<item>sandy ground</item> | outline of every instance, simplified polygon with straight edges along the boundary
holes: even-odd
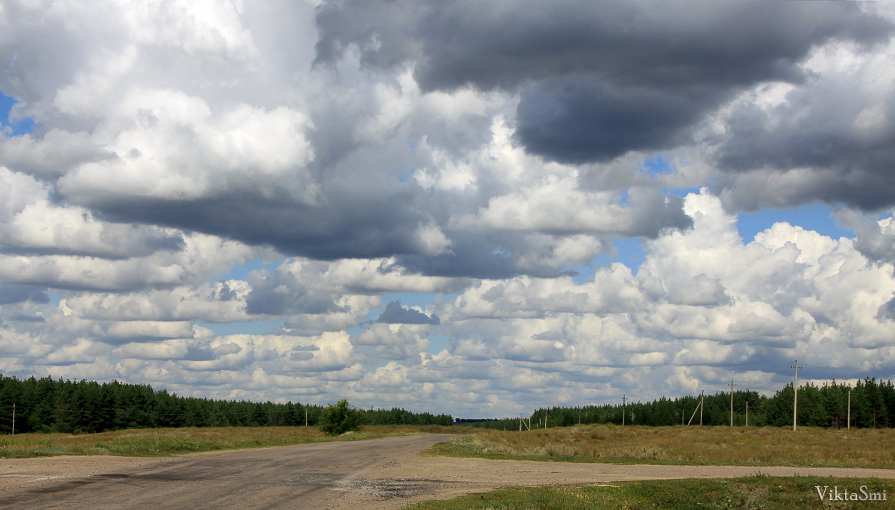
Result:
[[[483,492],[506,486],[527,486],[607,483],[630,480],[739,477],[762,473],[774,476],[812,475],[821,476],[895,478],[895,470],[829,468],[780,467],[626,465],[492,460],[420,456],[415,454],[423,445],[396,451],[383,442],[376,461],[372,461],[342,476],[322,477],[305,473],[307,479],[297,480],[294,476],[290,482],[317,486],[328,508],[368,508],[376,510],[397,509],[416,502],[432,499],[446,499],[472,492]],[[135,458],[104,456],[90,456],[0,460],[0,501],[15,494],[34,493],[57,490],[67,482],[114,478],[175,469],[186,461],[197,466],[207,457],[238,459],[246,455],[266,455],[262,450],[196,454],[167,458]],[[283,454],[279,448],[266,449],[271,457]],[[445,438],[432,438],[431,443]]]

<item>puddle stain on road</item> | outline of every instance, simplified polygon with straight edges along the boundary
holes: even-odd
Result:
[[[342,490],[365,496],[373,496],[380,499],[387,500],[399,498],[406,498],[423,494],[434,485],[444,482],[439,480],[397,479],[375,479],[373,480],[346,480],[336,483],[339,487],[335,490]]]
[[[285,481],[289,485],[309,485],[326,487],[339,491],[344,491],[363,496],[372,496],[379,499],[388,500],[398,498],[405,498],[423,494],[435,484],[444,483],[439,480],[417,479],[353,479],[345,480],[336,475],[320,473],[301,473]]]

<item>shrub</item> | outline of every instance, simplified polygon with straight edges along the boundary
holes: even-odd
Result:
[[[321,412],[319,429],[328,435],[340,435],[350,431],[359,431],[361,427],[361,412],[351,407],[346,399],[342,399],[336,405],[330,405]]]

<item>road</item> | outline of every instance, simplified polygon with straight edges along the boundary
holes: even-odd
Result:
[[[88,510],[107,509],[260,509],[320,509],[336,507],[344,496],[361,495],[365,492],[393,492],[396,496],[418,492],[416,486],[428,484],[425,480],[416,481],[413,487],[389,486],[368,487],[356,481],[370,471],[387,466],[453,436],[447,435],[416,435],[365,441],[336,442],[247,450],[161,459],[91,475],[73,472],[68,475],[39,476],[35,481],[0,494],[0,508]],[[21,478],[29,475],[14,473],[16,465],[37,464],[5,459],[2,463],[4,476]],[[23,459],[23,461],[44,461],[53,459]]]
[[[486,491],[501,487],[570,484],[587,484],[652,479],[741,477],[761,473],[773,476],[813,475],[818,476],[895,478],[895,470],[789,467],[631,465],[490,460],[469,458],[423,457],[415,453],[455,436],[427,434],[362,441],[339,442],[198,454],[164,458],[81,457],[0,460],[0,508],[88,510],[104,509],[309,509],[360,508],[374,510],[394,510],[425,499],[447,499],[465,493]]]

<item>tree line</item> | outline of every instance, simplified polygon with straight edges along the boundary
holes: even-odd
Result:
[[[892,382],[867,378],[853,386],[833,381],[819,387],[810,383],[798,387],[797,414],[797,425],[804,426],[846,428],[849,424],[849,392],[850,396],[850,426],[861,428],[892,428],[895,424],[895,387]],[[656,426],[669,426],[687,424],[692,419],[697,426],[700,422],[699,395],[677,398],[662,398],[649,402],[634,402],[577,407],[555,407],[538,409],[530,417],[530,428],[566,426],[578,424],[617,424]],[[746,425],[746,412],[748,403],[748,426],[792,426],[794,395],[793,384],[789,384],[769,398],[754,391],[733,391],[733,424],[739,426]],[[719,392],[713,395],[705,395],[701,416],[703,425],[731,425],[731,392]],[[474,427],[509,430],[528,429],[529,417],[521,422],[519,417],[468,423]]]
[[[0,375],[0,433],[50,432],[73,433],[91,433],[130,428],[153,428],[251,426],[317,426],[324,422],[324,407],[315,404],[230,401],[178,396],[165,390],[154,390],[151,386],[115,381],[104,383],[46,378],[17,379]],[[606,404],[597,406],[540,408],[525,420],[524,428],[536,428],[590,424],[670,426],[690,422],[707,425],[729,425],[731,418],[731,392],[719,392],[713,395],[706,395],[701,413],[697,410],[701,397],[662,398],[649,402]],[[832,382],[819,387],[809,383],[798,388],[798,425],[843,428],[848,426],[850,392],[850,426],[861,428],[892,428],[895,424],[895,388],[892,381],[867,378],[853,386]],[[733,391],[733,425],[745,425],[748,403],[748,424],[754,426],[792,426],[794,387],[790,384],[769,397],[750,391]],[[357,409],[362,425],[453,425],[455,420],[448,414],[415,413],[398,408],[388,409]],[[519,430],[520,418],[481,421],[463,420],[468,425],[485,428]]]
[[[92,433],[131,428],[220,427],[237,426],[318,426],[325,407],[314,404],[232,401],[178,396],[165,390],[155,390],[149,385],[133,384],[116,381],[104,383],[46,378],[36,379],[32,377],[22,380],[0,374],[0,433],[52,432],[67,433]],[[387,410],[359,410],[362,425],[452,425],[453,417],[444,414],[415,413],[398,408]]]

